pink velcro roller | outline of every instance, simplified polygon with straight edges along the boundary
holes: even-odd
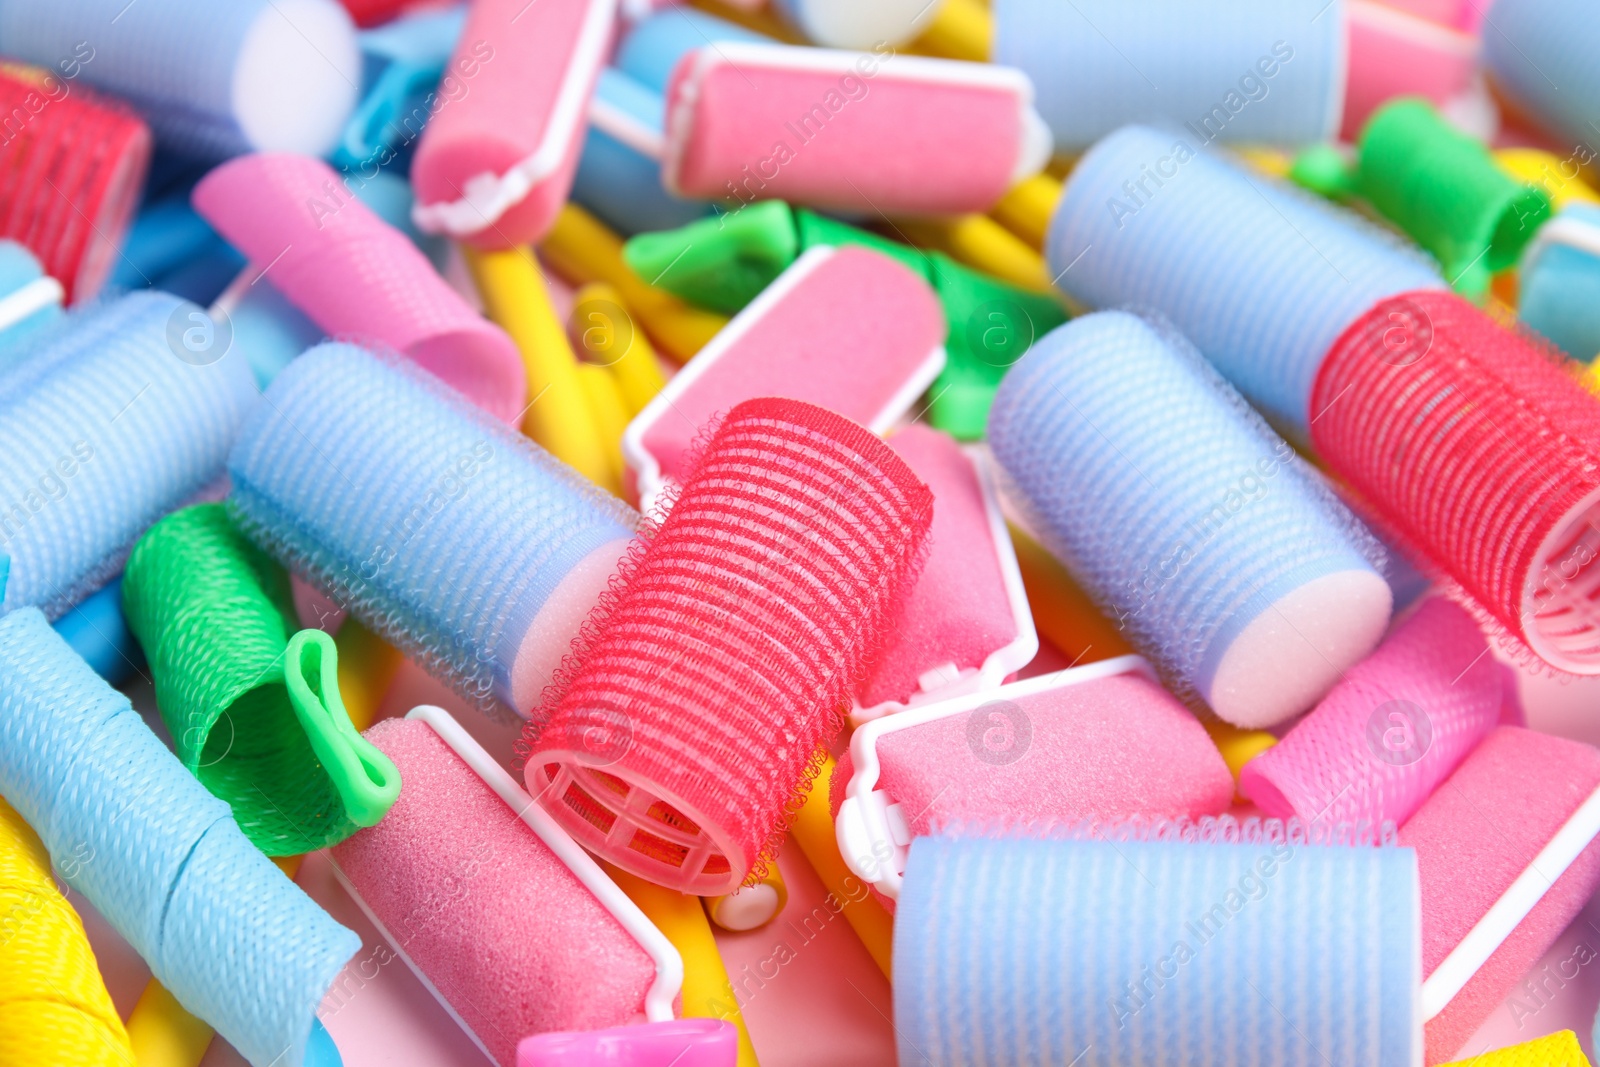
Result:
[[[1576,916],[1600,884],[1600,752],[1588,745],[1515,727],[1501,726],[1488,736],[1400,830],[1400,843],[1416,849],[1422,899],[1423,985],[1421,994],[1428,1065],[1448,1062]]]
[[[425,232],[445,234],[484,248],[505,248],[539,241],[552,226],[570,190],[586,132],[588,108],[612,32],[617,0],[475,0],[448,69],[461,73],[458,98],[444,94],[418,145],[410,173],[416,196],[412,219]]]
[[[745,400],[769,396],[804,401],[829,409],[881,435],[911,407],[944,366],[946,321],[937,297],[923,279],[885,255],[858,247],[817,247],[806,252],[713,338],[627,427],[622,446],[643,510],[648,511],[666,484],[682,484],[685,464],[697,435],[716,416]]]
[[[514,422],[526,403],[526,372],[514,343],[500,328],[477,314],[437,273],[424,255],[404,234],[384,222],[341,183],[341,176],[320,160],[294,154],[256,154],[237,158],[214,169],[196,186],[192,197],[195,209],[254,264],[264,278],[331,336],[399,350],[502,422]]]
[[[897,431],[888,442],[933,494],[935,503],[927,560],[904,612],[865,682],[857,690],[851,719],[858,724],[916,705],[996,688],[1032,660],[1040,645],[1019,568],[986,459],[964,450],[948,435],[918,423]]]
[[[661,176],[667,189],[681,196],[741,200],[780,199],[843,210],[895,214],[956,214],[987,211],[1015,183],[1041,170],[1052,150],[1051,134],[1034,107],[1031,79],[1017,68],[872,52],[846,52],[781,45],[725,43],[693,50],[679,62],[668,88],[667,153]]]
[[[378,825],[359,832],[332,850],[336,874],[388,942],[491,1061],[509,1067],[517,1063],[517,1043],[528,1035],[672,1021],[684,971],[678,951],[583,850],[575,844],[445,710],[423,705],[403,719],[379,722],[365,735],[399,767],[404,785],[400,797]]]
[[[1233,777],[1196,717],[1159,685],[1147,663],[1138,656],[1125,656],[880,718],[853,733],[848,755],[835,772],[836,829],[842,856],[854,872],[890,899],[897,899],[911,840],[952,826],[989,832],[1100,819],[1200,817],[1224,812],[1232,801]]]
[[[1240,790],[1270,816],[1286,819],[1404,823],[1500,719],[1504,697],[1502,672],[1477,624],[1464,608],[1442,597],[1430,598],[1368,658],[1352,668],[1322,702],[1277,744],[1246,764],[1240,777]]]
[[[1341,137],[1354,143],[1372,112],[1394,96],[1421,95],[1441,107],[1471,91],[1478,68],[1478,42],[1472,34],[1424,16],[1422,10],[1412,14],[1391,5],[1370,0],[1351,0],[1348,17],[1349,65]],[[1416,5],[1424,9],[1449,7],[1436,3]]]

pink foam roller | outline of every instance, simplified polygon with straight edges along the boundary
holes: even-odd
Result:
[[[1012,544],[988,473],[948,435],[918,423],[897,431],[888,442],[934,495],[935,505],[928,558],[904,612],[865,683],[858,688],[853,718],[859,723],[913,705],[997,687],[1032,660],[1038,649],[1038,640]]]
[[[1349,10],[1349,68],[1341,137],[1355,142],[1369,115],[1386,101],[1401,95],[1420,95],[1441,106],[1470,90],[1477,71],[1478,41],[1453,20],[1455,4],[1434,2],[1407,4],[1412,12],[1369,0],[1352,0]],[[1449,13],[1451,21],[1429,17]]]
[[[514,344],[502,330],[476,313],[438,274],[412,242],[359,201],[328,165],[310,157],[288,154],[257,154],[240,157],[214,169],[195,188],[192,199],[197,211],[250,260],[268,281],[332,336],[401,351],[495,417],[513,422],[526,404],[526,373]]]
[[[603,872],[568,839],[557,841],[569,855],[557,851],[537,826],[543,814],[443,710],[423,707],[404,719],[376,723],[365,735],[401,769],[402,795],[378,825],[360,832],[331,850],[338,876],[394,948],[493,1062],[509,1067],[517,1062],[517,1043],[530,1034],[596,1029],[644,1021],[669,1022],[682,971],[677,955],[661,953],[658,930],[641,940],[634,925],[644,920]]]
[[[841,854],[855,873],[891,899],[897,896],[911,839],[949,826],[991,833],[1074,823],[1084,819],[1193,818],[1224,812],[1232,800],[1233,780],[1222,758],[1196,717],[1158,684],[1145,660],[1126,656],[883,717],[860,728],[852,735],[849,752],[834,773],[832,794]]]
[[[725,43],[688,53],[676,68],[668,89],[668,146],[662,173],[666,188],[682,196],[741,200],[780,199],[872,214],[954,214],[987,211],[1016,182],[1037,172],[1048,159],[1052,144],[1048,129],[1033,107],[1033,83],[1016,68],[890,54],[823,50],[774,44]]]
[[[1449,1061],[1576,916],[1600,883],[1600,752],[1589,745],[1504,725],[1480,744],[1400,830],[1401,843],[1416,848],[1422,900],[1423,974],[1422,1004],[1429,1066]]]
[[[1404,823],[1500,719],[1503,703],[1502,671],[1470,613],[1458,605],[1438,597],[1428,600],[1369,657],[1351,669],[1318,706],[1275,745],[1244,766],[1240,790],[1270,816],[1286,819],[1294,815],[1305,821],[1360,821]]]
[[[944,366],[945,319],[939,301],[924,280],[887,256],[859,247],[810,249],[713,338],[628,426],[622,447],[645,511],[667,483],[682,483],[685,462],[697,435],[713,418],[745,400],[770,396],[803,401],[823,407],[882,434],[907,412]]]
[[[446,234],[484,248],[505,248],[539,241],[552,226],[572,186],[587,125],[587,111],[612,32],[617,0],[475,0],[440,91],[440,100],[420,140],[410,173],[415,192],[414,221],[424,231]]]
[[[586,1032],[538,1035],[524,1039],[518,1046],[517,1067],[735,1067],[738,1056],[738,1029],[728,1021],[700,1018],[686,1019]]]

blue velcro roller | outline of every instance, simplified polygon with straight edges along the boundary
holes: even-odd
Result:
[[[1270,727],[1312,707],[1341,676],[1375,647],[1387,626],[1393,597],[1373,562],[1383,550],[1285,441],[1277,437],[1186,341],[1170,329],[1120,311],[1083,316],[1043,337],[1009,372],[996,397],[989,420],[989,441],[1032,528],[1182,695],[1201,697],[1223,719],[1249,729]]]
[[[665,93],[672,72],[683,55],[698,48],[723,43],[771,43],[771,39],[731,22],[686,6],[670,6],[639,20],[628,30],[616,52],[613,63],[621,71],[658,94]]]
[[[10,558],[10,573],[0,612],[33,604],[53,618],[118,573],[133,543],[152,523],[221,477],[230,443],[258,392],[245,359],[229,349],[225,331],[210,329],[200,309],[166,293],[143,290],[70,318],[53,330],[22,366],[0,380],[0,520],[0,554]]]
[[[682,199],[667,192],[661,182],[661,160],[664,153],[664,101],[660,94],[611,66],[602,70],[589,109],[590,122],[573,187],[573,199],[623,235],[678,228],[710,213],[710,205],[705,201]]]
[[[132,103],[149,123],[161,147],[180,155],[214,160],[254,150],[299,152],[320,155],[332,149],[354,105],[360,76],[360,56],[354,24],[336,0],[112,0],[0,0],[0,44],[7,57],[67,72]]]
[[[1600,68],[1594,60],[1600,52],[1600,23],[1589,0],[1495,0],[1485,17],[1482,31],[1484,64],[1495,87],[1516,112],[1555,137],[1570,150],[1586,146],[1592,161],[1600,118]]]
[[[447,63],[465,24],[467,5],[406,16],[359,34],[363,61],[362,94],[329,161],[337,168],[366,178],[403,156],[415,143],[432,111],[470,93],[472,87],[456,72],[450,81],[441,86]]]
[[[1031,77],[1037,92],[1038,109],[1052,130],[1058,152],[1077,152],[1123,124],[1145,121],[1187,127],[1196,144],[1216,140],[1237,143],[1307,145],[1334,137],[1343,113],[1346,61],[1345,0],[1233,0],[1201,5],[1184,0],[994,0],[994,62],[1019,67]]]
[[[893,956],[895,1022],[901,1063],[942,1067],[1053,1065],[1080,1067],[1166,1067],[1257,1063],[1279,1067],[1422,1067],[1420,894],[1415,853],[1407,848],[1293,843],[1293,835],[1262,835],[1253,843],[1158,840],[1065,840],[920,837],[913,841],[896,914]]]
[[[1520,295],[1518,314],[1523,321],[1575,358],[1590,363],[1600,354],[1600,207],[1575,201],[1538,231],[1524,254],[1520,269]]]
[[[1253,172],[1185,132],[1132,125],[1106,137],[1078,161],[1053,219],[1046,244],[1052,276],[1069,298],[1088,308],[1134,306],[1157,311],[1172,322],[1250,401],[1294,435],[1305,437],[1310,420],[1307,409],[1316,372],[1335,338],[1382,298],[1413,290],[1444,288],[1435,266],[1423,256],[1353,214],[1295,188]]]
[[[303,1061],[316,1007],[361,940],[319,908],[242,835],[226,804],[209,794],[160,742],[124,696],[99,679],[35,610],[25,608],[0,620],[0,791],[39,833],[64,881],[87,899],[148,963],[153,974],[190,1012],[207,1021],[256,1067],[298,1067]]]
[[[0,241],[0,366],[8,362],[4,353],[36,335],[41,328],[60,318],[64,289],[59,281],[45,274],[37,258],[22,244],[6,239]]]
[[[144,661],[142,651],[127,625],[121,606],[121,581],[120,576],[72,607],[53,624],[54,629],[96,673],[113,685],[119,685],[139,670]]]
[[[491,714],[530,712],[626,549],[637,515],[518,433],[484,415],[418,368],[344,344],[323,344],[288,364],[246,423],[230,458],[231,511],[245,532],[297,573]]]

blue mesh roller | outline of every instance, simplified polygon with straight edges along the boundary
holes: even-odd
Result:
[[[636,515],[516,432],[485,416],[419,369],[345,344],[323,344],[295,360],[280,374],[244,428],[230,459],[232,513],[245,531],[290,567],[489,712],[511,704],[511,667],[542,605],[578,562],[605,545],[631,536]]]
[[[994,62],[1019,67],[1034,81],[1040,113],[1050,125],[1058,151],[1077,152],[1118,127],[1131,122],[1190,124],[1194,138],[1239,143],[1302,145],[1333,138],[1343,113],[1346,61],[1345,0],[1229,0],[1204,4],[1176,0],[995,0]]]
[[[0,791],[39,833],[64,880],[87,899],[148,963],[154,976],[190,1010],[216,1028],[252,1065],[300,1065],[317,1006],[343,965],[361,945],[357,935],[337,924],[245,839],[223,802],[210,795],[161,743],[123,696],[100,679],[49,626],[40,611],[25,608],[0,619]]]
[[[1325,486],[1186,342],[1170,330],[1121,311],[1084,315],[1043,337],[1013,368],[1000,387],[989,418],[989,442],[1035,531],[1181,693],[1204,697],[1224,717],[1238,722],[1213,690],[1220,662],[1238,636],[1284,597],[1320,577],[1356,573],[1372,577],[1362,587],[1369,596],[1383,584],[1372,563],[1383,551]],[[1378,632],[1387,620],[1387,603],[1379,603]],[[1322,655],[1308,649],[1315,670]]]
[[[147,121],[161,146],[182,155],[215,160],[257,149],[321,153],[331,149],[355,103],[361,66],[354,25],[334,0],[55,0],[0,0],[0,53],[105,90],[132,103]]]
[[[1411,849],[1277,843],[920,838],[913,841],[896,914],[893,954],[895,1024],[901,1063],[942,1067],[1056,1065],[1078,1067],[1196,1067],[1220,1065],[1411,1067],[1422,1064],[1421,959],[1417,868]]]
[[[1594,58],[1600,51],[1600,21],[1596,20],[1594,6],[1586,0],[1494,0],[1481,29],[1484,62],[1495,85],[1516,108],[1563,142],[1563,147],[1577,155],[1577,163],[1588,164],[1595,160],[1596,123],[1600,123],[1600,69]]]
[[[183,344],[184,333],[202,321],[199,309],[165,293],[144,290],[51,326],[18,366],[0,376],[0,553],[9,559],[10,572],[0,612],[34,604],[54,618],[119,572],[132,544],[156,520],[220,478],[235,433],[258,394],[248,363],[236,350],[217,355],[227,338],[216,334],[190,334],[194,349]]]
[[[1435,268],[1422,256],[1350,213],[1243,167],[1214,148],[1200,148],[1191,133],[1133,126],[1107,136],[1078,162],[1052,222],[1046,249],[1057,285],[1073,299],[1090,308],[1136,306],[1157,311],[1170,320],[1249,400],[1294,433],[1304,436],[1310,419],[1307,409],[1315,374],[1327,350],[1342,330],[1382,298],[1411,290],[1444,288]]]

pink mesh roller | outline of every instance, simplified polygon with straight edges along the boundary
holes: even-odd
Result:
[[[712,434],[668,515],[640,535],[615,587],[596,610],[521,745],[529,789],[580,843],[618,866],[662,885],[700,894],[729,893],[772,856],[819,754],[911,584],[932,519],[932,495],[890,447],[861,427],[820,407],[767,397],[737,404]]]
[[[514,342],[498,327],[478,314],[443,280],[412,242],[359,201],[331,167],[311,157],[288,154],[256,154],[237,158],[213,170],[193,190],[194,207],[278,289],[331,336],[401,351],[495,417],[513,423],[526,404],[526,373]]]
[[[1485,611],[1553,667],[1577,674],[1600,675],[1600,568],[1593,563],[1600,548],[1600,403],[1550,357],[1452,293],[1415,292],[1383,300],[1335,341],[1318,375],[1311,402],[1313,444],[1333,469],[1363,495],[1378,517],[1460,584]]]
[[[1500,719],[1503,692],[1502,673],[1475,621],[1466,610],[1446,598],[1431,597],[1367,659],[1354,667],[1320,704],[1278,743],[1244,765],[1239,788],[1267,814],[1284,819],[1297,816],[1306,822],[1405,822]]]

